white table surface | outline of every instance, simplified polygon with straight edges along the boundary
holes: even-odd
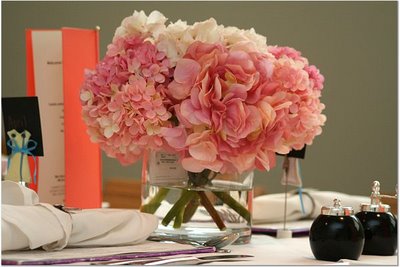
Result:
[[[372,265],[398,265],[398,259],[397,255],[393,256],[379,256],[361,255],[357,261],[347,260],[344,259],[339,262],[324,261],[316,260],[312,253],[309,241],[309,237],[297,237],[285,239],[279,239],[270,236],[257,234],[252,236],[250,243],[245,245],[232,245],[228,247],[232,250],[231,254],[250,254],[255,256],[250,261],[244,262],[231,262],[230,265]],[[306,228],[310,228],[312,224],[313,220],[301,220],[286,223],[286,228],[291,229]],[[268,224],[256,224],[255,227],[265,227],[279,229],[283,229],[283,223],[270,223]],[[212,263],[215,265],[220,265],[225,263]]]
[[[243,245],[233,245],[226,247],[231,249],[233,254],[250,254],[255,256],[250,261],[232,262],[227,263],[221,262],[214,262],[213,265],[333,265],[394,265],[398,266],[398,256],[377,256],[361,255],[358,261],[348,261],[338,262],[322,261],[316,260],[312,253],[309,243],[309,238],[305,237],[282,239],[277,239],[274,237],[263,235],[253,235],[249,244]]]
[[[254,257],[246,259],[246,261],[228,262],[219,262],[207,263],[210,265],[224,265],[228,266],[239,265],[245,266],[254,265],[304,265],[308,266],[313,265],[373,265],[398,266],[398,256],[379,256],[361,255],[358,261],[344,260],[339,262],[321,261],[315,259],[310,248],[308,237],[298,237],[283,239],[279,239],[266,235],[253,235],[249,244],[239,245],[231,245],[225,248],[231,249],[231,254],[240,254],[253,255]],[[7,253],[3,254],[1,258],[10,258],[23,259],[61,258],[82,257],[93,256],[94,250],[101,255],[105,254],[122,253],[121,247],[104,247],[102,248],[94,249],[83,248],[79,249],[69,248],[57,252],[33,251],[17,252],[11,255]],[[124,248],[131,252],[135,250],[140,251],[164,251],[167,247],[171,250],[189,248],[192,246],[178,244],[150,242]],[[296,222],[289,222],[286,226],[291,229],[309,227],[313,221],[300,221]],[[253,225],[257,227],[282,228],[282,223],[275,224]],[[201,254],[194,254],[194,256],[222,255],[218,253],[203,253]],[[73,265],[86,265],[90,263],[86,262],[84,263],[77,263]]]

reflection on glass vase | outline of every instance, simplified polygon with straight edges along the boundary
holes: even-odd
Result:
[[[238,174],[222,174],[207,170],[197,173],[188,172],[182,168],[177,155],[164,152],[151,151],[143,158],[142,181],[142,202],[141,211],[157,215],[160,219],[159,228],[152,234],[158,237],[162,236],[201,241],[205,241],[213,237],[225,235],[232,232],[240,233],[239,239],[234,243],[238,244],[249,243],[251,236],[251,211],[253,196],[253,172]]]

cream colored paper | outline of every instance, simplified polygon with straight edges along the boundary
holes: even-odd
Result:
[[[18,182],[22,181],[30,184],[31,180],[31,176],[28,160],[28,155],[20,152],[18,152],[10,155],[10,160],[7,172],[4,179]],[[14,129],[7,132],[7,134],[11,141],[13,146],[17,146],[21,148],[28,143],[31,135],[29,131],[24,131],[20,133]]]
[[[42,128],[42,132],[44,152],[44,156],[40,158],[39,163],[40,172],[39,174],[38,193],[42,202],[54,204],[64,202],[64,176],[65,172],[64,151],[64,120],[62,64],[62,34],[61,30],[34,30],[32,33],[32,44],[34,67],[35,90],[39,100],[39,105]]]

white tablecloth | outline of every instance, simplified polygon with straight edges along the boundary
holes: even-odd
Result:
[[[250,261],[244,262],[231,262],[230,265],[396,265],[397,267],[398,257],[396,256],[379,256],[361,255],[358,261],[344,260],[340,262],[333,262],[316,260],[311,250],[308,236],[304,237],[297,237],[285,239],[279,239],[270,236],[257,234],[252,236],[250,243],[245,245],[232,245],[228,247],[232,250],[231,254],[250,254],[255,256]],[[312,220],[302,220],[300,221],[287,222],[286,228],[291,229],[310,228],[312,224]],[[269,224],[253,225],[256,227],[265,227],[279,229],[283,228],[283,223],[271,223]],[[225,265],[221,262],[215,262],[214,265]]]
[[[347,260],[340,262],[320,261],[315,259],[310,248],[308,237],[296,237],[288,239],[277,239],[268,235],[253,235],[249,244],[239,245],[231,245],[225,248],[231,249],[231,254],[249,254],[255,256],[245,261],[231,262],[217,262],[209,263],[209,265],[224,265],[228,266],[239,265],[245,266],[256,265],[331,265],[375,265],[398,266],[398,256],[377,256],[361,255],[358,261],[351,261]],[[93,251],[101,252],[101,249],[106,249],[106,255],[124,252],[122,248],[114,247],[108,247],[110,248],[90,249],[84,248],[80,249],[76,248],[71,249],[67,248],[57,252],[25,252],[11,252],[3,254],[3,259],[11,258],[18,259],[35,259],[52,258],[59,253],[58,258],[84,257],[93,256]],[[151,242],[154,244],[148,242],[134,246],[126,251],[161,251],[189,248],[191,246],[176,244],[171,247],[171,243],[163,243]],[[288,222],[286,227],[290,229],[302,228],[306,228],[310,226],[312,221],[304,221]],[[255,225],[257,227],[282,228],[282,223]],[[196,254],[193,256],[204,256],[209,254]],[[90,263],[77,263],[77,265],[86,265]],[[218,253],[212,253],[211,255],[221,255]],[[149,246],[153,247],[151,250]]]
[[[250,254],[255,256],[250,261],[232,262],[214,262],[213,265],[334,265],[393,265],[397,266],[397,256],[377,256],[361,255],[358,261],[333,262],[316,260],[313,255],[309,243],[309,238],[307,237],[284,239],[276,239],[276,238],[264,235],[253,235],[250,243],[245,245],[234,245],[227,247],[232,250],[231,254]]]

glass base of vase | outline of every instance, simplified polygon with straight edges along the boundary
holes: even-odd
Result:
[[[213,238],[220,236],[224,236],[233,232],[240,234],[239,238],[232,244],[236,245],[241,244],[246,244],[250,242],[251,238],[251,228],[247,226],[242,228],[228,228],[222,231],[216,228],[214,224],[210,222],[210,223],[201,222],[197,224],[191,222],[190,225],[184,225],[178,229],[176,229],[171,226],[164,226],[160,224],[157,230],[152,233],[150,237],[170,238],[182,240],[195,240],[196,242],[203,243]]]

